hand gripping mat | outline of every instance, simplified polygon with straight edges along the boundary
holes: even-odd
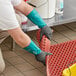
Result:
[[[39,42],[40,36],[40,30],[38,30],[37,35],[37,39],[39,43],[40,48],[44,51],[48,52],[53,53],[53,55],[47,56],[46,59],[47,75],[48,76],[62,76],[62,73],[65,68],[68,68],[69,63],[74,62],[72,61],[76,60],[76,40],[66,42],[54,45],[50,45],[50,41],[44,36],[43,37],[40,43],[40,40]],[[48,51],[47,49],[48,47]]]
[[[40,49],[44,51],[49,51],[50,49],[50,42],[46,37],[45,35],[43,36],[41,42],[40,39],[40,31],[42,30],[38,30],[37,33],[36,37],[37,35],[37,40],[39,44]]]

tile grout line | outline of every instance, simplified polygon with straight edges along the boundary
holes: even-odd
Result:
[[[17,52],[11,51],[13,52],[18,56],[13,56],[15,57],[19,56],[20,57],[28,63],[34,67],[36,68],[31,70],[33,70],[37,69],[38,70],[42,73],[42,72],[38,69],[39,67],[38,68],[33,65],[30,63],[25,59],[16,53]],[[5,60],[13,66],[18,70],[21,72],[19,69],[18,69],[6,59]],[[15,65],[21,64],[19,63]],[[11,58],[13,57],[8,57]],[[29,71],[31,71],[30,69]],[[24,63],[25,63],[25,62],[24,61]]]
[[[71,39],[63,34],[63,33],[56,31],[57,32],[62,35],[66,38],[68,38],[70,41]]]
[[[26,76],[17,68],[7,60],[6,61],[10,64],[12,65],[10,66],[12,66],[17,70],[24,76]]]
[[[64,26],[73,31],[76,32],[76,31],[75,31],[66,25],[64,23]]]
[[[42,74],[42,72],[37,68],[41,68],[39,67],[35,67],[34,65],[30,63],[28,62],[30,61],[28,61],[19,55],[17,56],[19,56],[26,61],[31,65],[34,67],[36,68],[35,69],[39,70]],[[33,70],[34,70],[34,69],[33,68]]]

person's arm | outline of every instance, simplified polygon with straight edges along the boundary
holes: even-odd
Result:
[[[15,40],[17,44],[21,46],[22,48],[31,53],[35,55],[36,59],[37,60],[41,62],[45,65],[45,61],[47,61],[45,59],[47,55],[53,55],[50,53],[44,52],[31,40],[29,36],[22,31],[20,27],[17,27],[17,28],[9,30],[8,31],[9,35],[11,35],[11,37]]]
[[[41,35],[41,39],[43,35],[47,35],[46,36],[50,41],[52,33],[51,27],[50,29],[44,21],[39,14],[33,7],[26,3],[27,2],[22,1],[19,5],[15,6],[14,8],[22,13],[28,17],[28,19],[29,19],[40,28],[41,28],[41,34],[40,32]]]
[[[33,7],[26,3],[27,2],[22,1],[21,4],[20,4],[17,6],[15,6],[15,9],[19,11],[28,17],[28,19],[29,19],[40,28],[42,28],[47,25],[40,16],[39,14]]]

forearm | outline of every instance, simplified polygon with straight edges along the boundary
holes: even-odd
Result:
[[[18,45],[19,45],[23,48],[29,45],[31,41],[31,40],[28,35],[27,35],[22,31],[20,27],[18,27],[18,28],[10,30],[8,30],[8,32]]]
[[[14,7],[14,8],[22,13],[27,16],[33,9],[34,8],[25,2],[23,0],[19,5]]]

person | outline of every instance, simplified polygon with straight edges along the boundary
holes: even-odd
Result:
[[[13,38],[18,45],[19,45],[25,50],[33,54],[34,54],[35,57],[37,61],[38,61],[44,64],[45,66],[45,58],[47,55],[51,55],[51,53],[45,52],[43,51],[37,46],[36,45],[27,34],[23,32],[19,25],[17,18],[16,19],[15,9],[23,14],[31,21],[41,29],[40,36],[40,40],[41,40],[43,35],[44,35],[50,40],[51,40],[52,32],[51,27],[50,29],[40,16],[39,13],[34,9],[36,8],[34,8],[24,1],[22,0],[0,0],[0,31],[7,31],[9,35]],[[2,72],[4,68],[2,69],[2,66],[0,66],[1,71]],[[4,61],[2,61],[1,63],[0,61],[0,65],[3,63],[4,64]],[[1,56],[0,59],[1,60],[2,60],[2,56],[1,54],[0,56]],[[4,66],[6,65],[2,65]]]
[[[8,37],[9,37],[9,36],[8,32],[4,30],[0,30],[0,46],[4,40]],[[0,50],[0,76],[1,74],[4,70],[5,68],[5,64],[2,54],[1,47]],[[17,13],[16,15],[16,19],[17,17],[18,22],[20,25],[21,27],[21,18]]]

